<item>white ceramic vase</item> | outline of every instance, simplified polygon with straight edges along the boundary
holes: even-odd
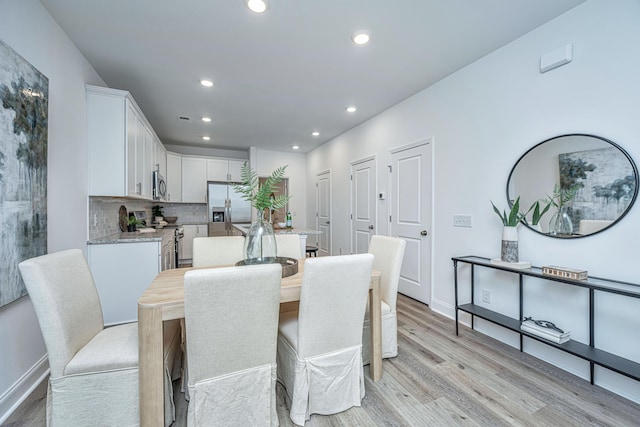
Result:
[[[501,261],[515,263],[519,262],[518,249],[518,239],[517,226],[504,226],[502,236]]]

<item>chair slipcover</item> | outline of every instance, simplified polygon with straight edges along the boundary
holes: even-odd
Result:
[[[290,419],[297,424],[302,426],[312,413],[329,415],[360,405],[365,393],[362,357],[362,327],[374,258],[371,254],[307,258],[304,269],[299,312],[281,314],[278,341],[278,380],[285,387],[285,398],[290,408]]]
[[[304,256],[301,251],[300,238],[298,234],[276,234],[277,254],[278,257],[285,257],[297,259],[303,258]]]
[[[185,275],[185,318],[187,341],[189,403],[187,417],[187,426],[278,426],[278,419],[276,409],[276,345],[282,268],[278,263],[247,266],[188,271]]]
[[[192,263],[193,267],[210,267],[228,265],[233,265],[244,258],[243,256],[244,236],[221,236],[219,237],[197,237],[193,239],[193,246]]]
[[[388,236],[374,235],[371,239],[368,252],[374,255],[374,269],[380,271],[381,275],[380,282],[381,295],[382,343],[382,358],[396,357],[398,353],[397,334],[397,317],[396,308],[398,285],[406,244],[405,240]],[[365,365],[370,363],[370,327],[369,304],[367,306],[363,329],[363,361]]]
[[[81,250],[71,249],[26,260],[18,265],[38,318],[48,353],[50,372],[47,396],[46,418],[48,426],[139,426],[138,371],[138,326],[136,322],[104,328],[102,310],[92,276]],[[175,418],[175,409],[173,403],[172,373],[179,370],[180,357],[176,354],[180,346],[179,322],[165,322],[164,330],[165,348],[165,425],[171,424]]]

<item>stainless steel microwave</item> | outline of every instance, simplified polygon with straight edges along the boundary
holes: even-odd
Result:
[[[160,175],[158,171],[153,171],[152,181],[153,185],[153,199],[155,200],[166,199],[166,182],[164,178]]]

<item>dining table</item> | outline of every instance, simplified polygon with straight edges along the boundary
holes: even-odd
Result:
[[[187,271],[194,270],[194,268],[180,268],[161,271],[138,300],[139,375],[140,426],[159,427],[164,425],[164,409],[163,322],[175,319],[184,319],[184,276]],[[381,313],[380,288],[380,272],[373,269],[369,291],[371,347],[370,376],[373,381],[379,381],[382,376]],[[305,258],[298,260],[298,273],[282,278],[280,304],[293,303],[300,300]],[[206,268],[218,268],[223,266]]]

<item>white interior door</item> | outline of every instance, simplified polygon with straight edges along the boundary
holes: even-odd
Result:
[[[432,191],[431,172],[431,152],[432,148],[431,139],[423,143],[404,149],[399,149],[391,153],[390,185],[391,199],[391,220],[390,228],[392,236],[401,238],[406,241],[406,248],[400,276],[399,292],[430,305],[431,295],[430,273],[431,269],[431,195]]]
[[[317,237],[318,245],[318,256],[324,256],[331,255],[331,196],[330,192],[331,184],[331,180],[330,171],[318,173],[316,183],[316,229],[323,233]]]
[[[351,165],[351,206],[352,248],[351,253],[358,254],[367,252],[371,236],[375,234],[376,218],[376,169],[375,158],[370,158]]]

